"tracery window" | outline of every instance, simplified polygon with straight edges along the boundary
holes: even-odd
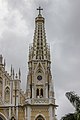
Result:
[[[9,87],[6,87],[5,92],[5,102],[8,103],[10,102],[10,91]]]

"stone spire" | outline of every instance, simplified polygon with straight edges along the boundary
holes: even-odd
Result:
[[[35,19],[35,29],[33,41],[33,45],[31,47],[30,45],[29,52],[29,60],[33,60],[31,59],[35,60],[39,60],[43,59],[46,60],[50,60],[50,51],[49,46],[46,42],[46,38],[45,27],[44,23],[45,25],[45,20],[43,16],[42,18],[41,10],[44,10],[40,7],[36,10],[39,10],[39,14],[38,15]]]

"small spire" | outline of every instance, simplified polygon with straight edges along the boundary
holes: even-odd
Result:
[[[12,63],[11,65],[11,77],[12,75]]]
[[[21,72],[19,67],[19,79],[21,79]]]
[[[14,80],[14,76],[15,72],[14,74],[14,68],[13,71],[13,78]]]
[[[41,15],[41,10],[44,10],[39,6],[40,7],[36,9],[39,10],[39,15]]]
[[[4,69],[6,65],[5,59],[4,60]]]
[[[3,60],[3,58],[1,54],[0,56],[0,64],[2,64]]]

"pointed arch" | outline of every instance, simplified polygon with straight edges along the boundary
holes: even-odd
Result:
[[[16,120],[14,116],[13,117],[12,115],[11,120]]]
[[[7,86],[5,89],[5,102],[8,103],[10,102],[10,88]]]
[[[5,116],[5,115],[0,112],[0,120],[8,120]]]
[[[44,68],[41,62],[40,62],[36,65],[36,69],[35,67],[34,73],[35,73],[40,69],[45,75],[44,71],[45,72]]]
[[[39,116],[38,114],[35,118],[35,120],[46,120],[44,116],[41,114]]]

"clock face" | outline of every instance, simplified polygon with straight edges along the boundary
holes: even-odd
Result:
[[[37,78],[39,81],[42,80],[42,76],[40,74]]]

